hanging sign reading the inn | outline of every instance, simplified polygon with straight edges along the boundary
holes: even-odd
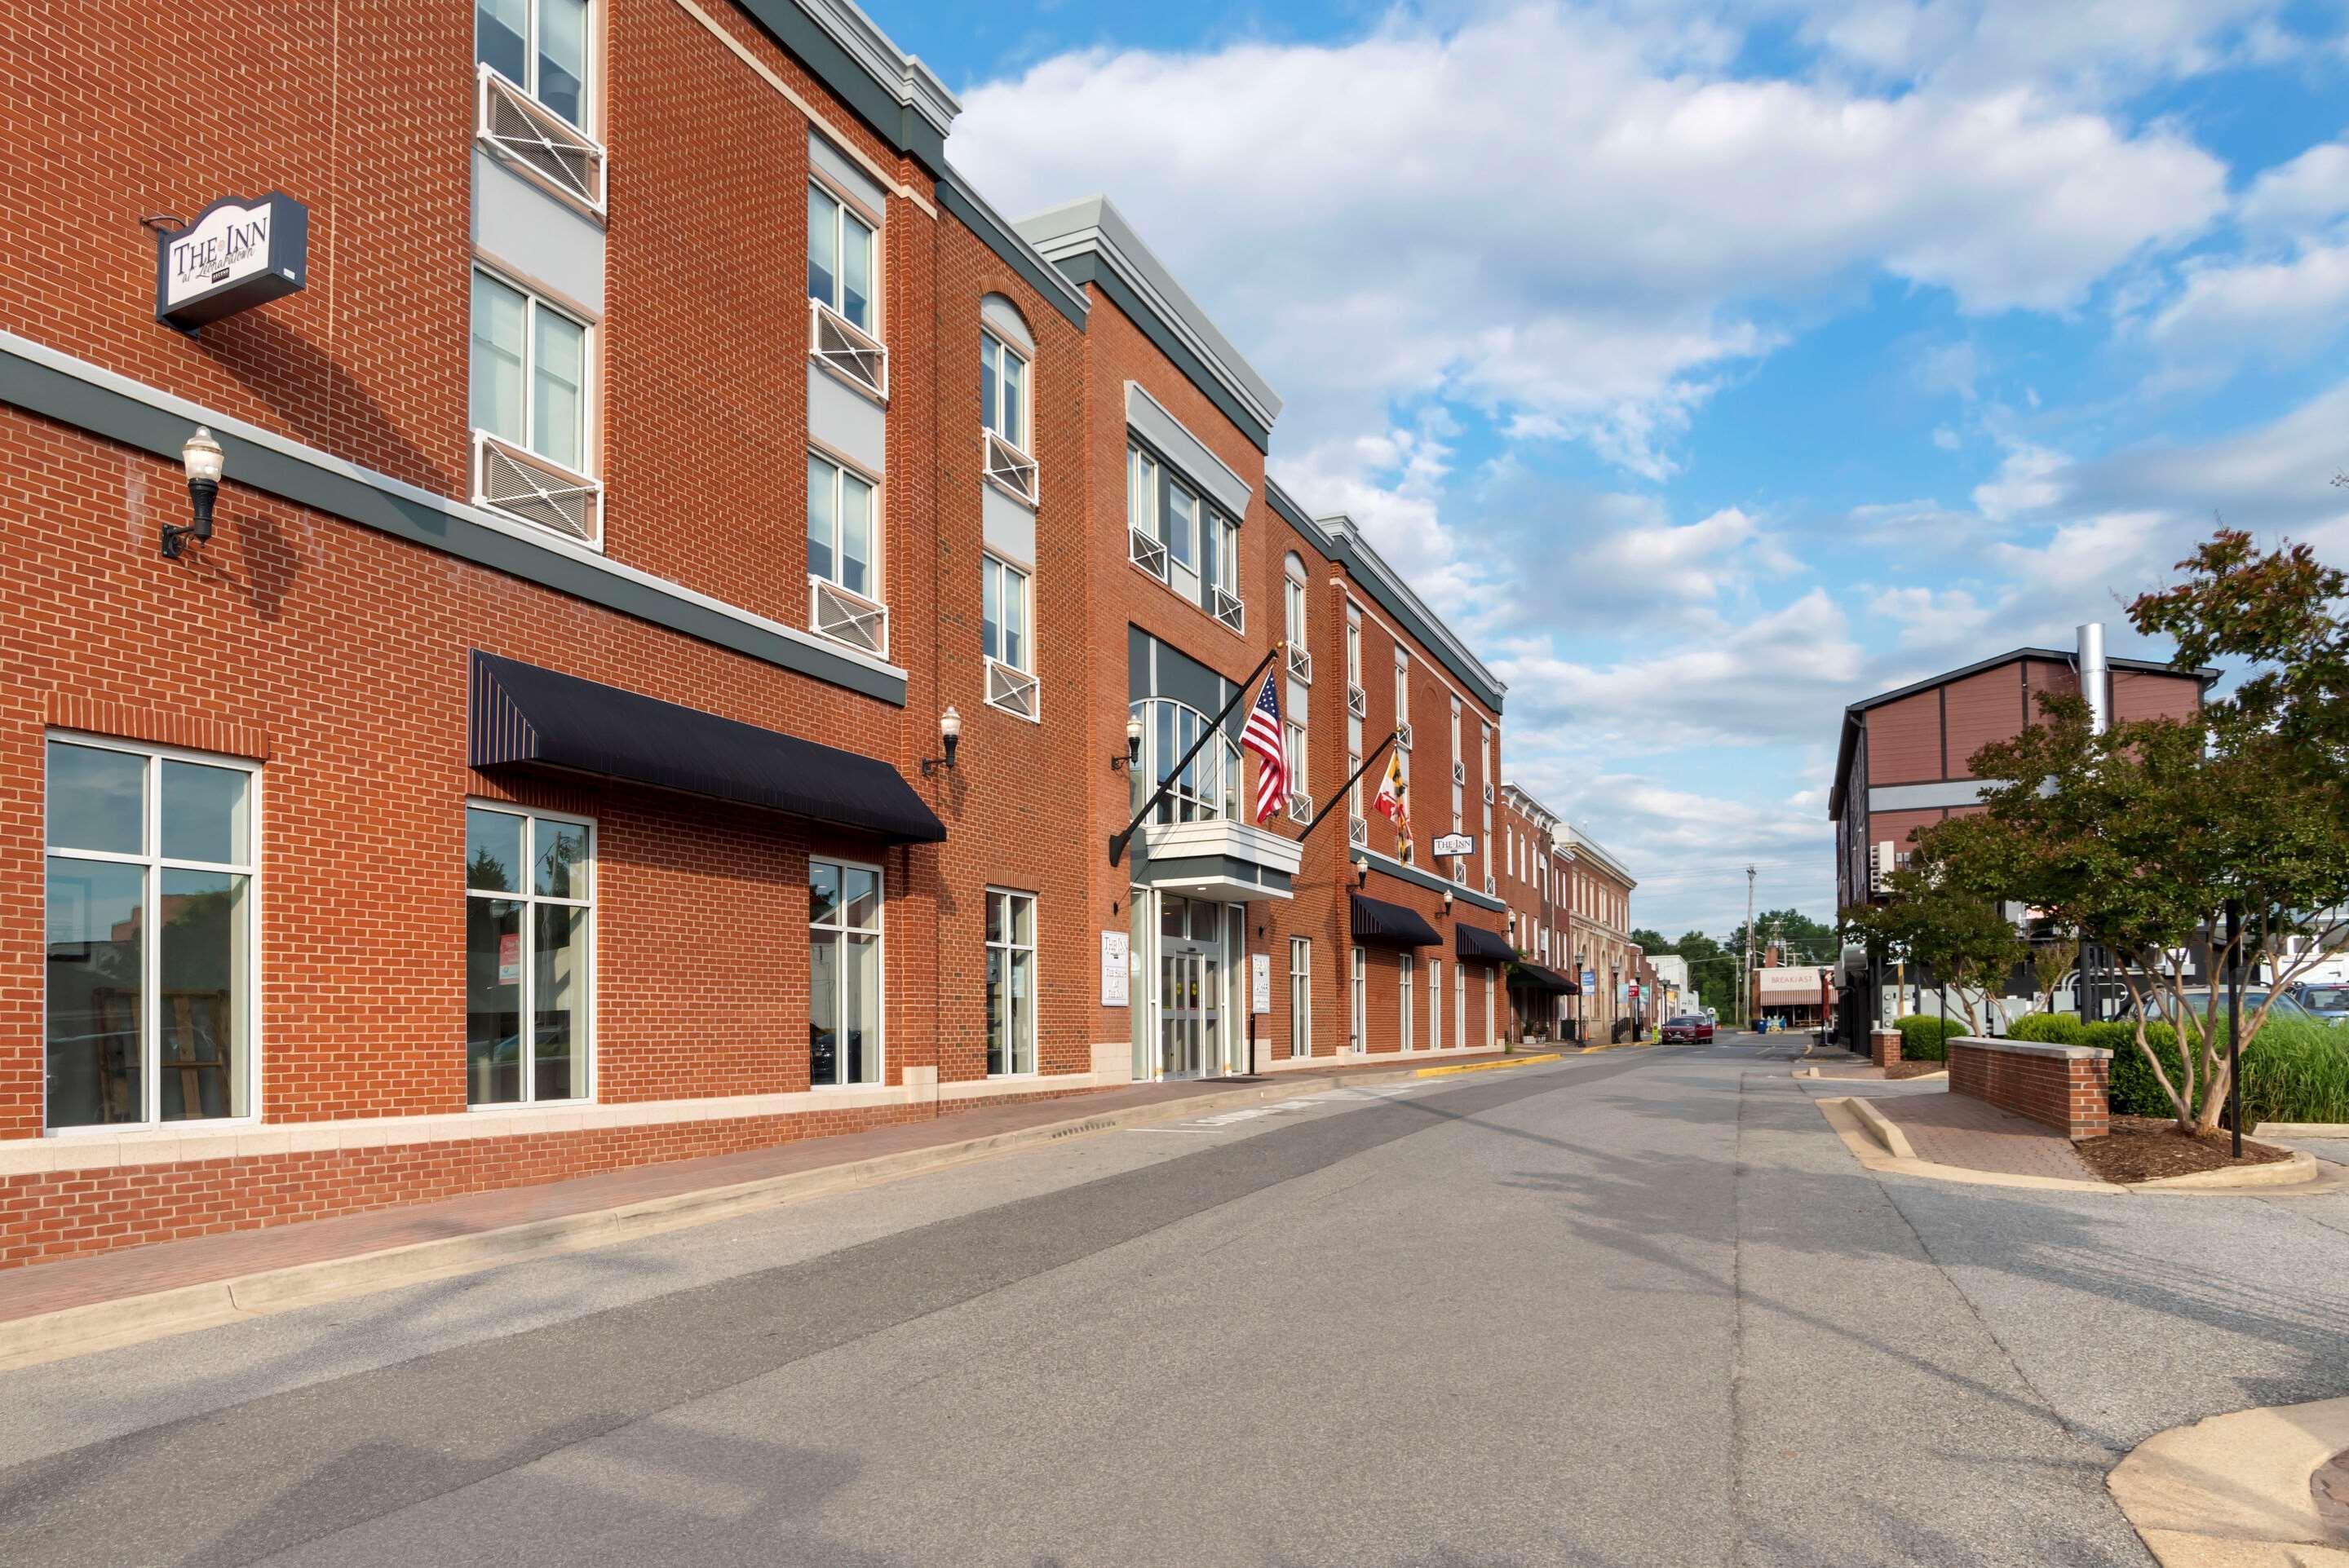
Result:
[[[158,319],[185,331],[302,289],[306,282],[306,207],[283,192],[274,191],[253,201],[226,197],[207,207],[189,227],[159,234],[156,308]]]
[[[1442,835],[1435,839],[1432,846],[1432,854],[1438,858],[1471,855],[1475,852],[1475,840],[1474,836],[1462,833]]]

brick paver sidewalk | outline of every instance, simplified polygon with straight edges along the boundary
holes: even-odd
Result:
[[[2061,1132],[1973,1098],[1945,1092],[1870,1096],[1870,1104],[1902,1130],[1921,1160],[1980,1171],[2090,1181],[2099,1180]]]
[[[1196,1079],[1088,1092],[1060,1099],[975,1109],[854,1133],[799,1140],[761,1150],[654,1164],[554,1182],[491,1191],[344,1216],[155,1243],[0,1272],[0,1322],[295,1265],[355,1256],[412,1243],[472,1234],[695,1191],[722,1187],[1088,1118],[1137,1107],[1293,1081],[1298,1094],[1311,1093],[1354,1077],[1439,1065],[1506,1059],[1502,1052],[1465,1052],[1443,1061],[1366,1061],[1252,1078]]]

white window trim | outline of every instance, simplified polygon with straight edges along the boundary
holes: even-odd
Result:
[[[982,647],[984,661],[988,669],[1000,668],[1029,683],[1033,693],[1035,712],[1030,714],[994,700],[990,691],[983,686],[982,700],[986,705],[1016,718],[1040,726],[1041,695],[1040,679],[1035,668],[1036,657],[1035,599],[1032,572],[990,551],[982,551],[982,642],[984,645],[984,577],[989,564],[1006,575],[1019,578],[1024,604],[1024,639],[1029,665],[1022,666],[999,658],[993,650]]]
[[[887,1019],[886,872],[880,864],[832,854],[818,853],[808,856],[812,874],[815,863],[871,872],[875,879],[875,918],[870,933],[875,944],[875,972],[879,981],[875,1001],[876,1072],[870,1083],[861,1081],[818,1084],[812,1078],[812,1060],[809,1088],[812,1093],[869,1091],[888,1086],[889,1060],[886,1047]],[[868,934],[864,929],[807,919],[803,923],[807,933],[822,930],[848,934]]]
[[[1027,442],[1011,441],[988,422],[990,418],[1000,421],[1001,407],[982,410],[982,449],[987,457],[981,467],[985,481],[1031,510],[1039,506],[1040,499],[1040,469],[1034,453],[1034,357],[982,324],[982,362],[988,344],[994,345],[1000,356],[1019,361],[1020,367],[1020,425]],[[1030,490],[1023,491],[999,476],[992,454],[993,446],[999,446],[1009,451],[1027,470]],[[1002,400],[1003,379],[999,367],[996,376],[999,406]]]
[[[1005,952],[1005,985],[1009,995],[1011,952],[1026,952],[1030,958],[1029,1054],[1033,1065],[1025,1071],[988,1072],[983,1075],[989,1082],[1041,1078],[1040,1027],[1036,1006],[1040,999],[1040,899],[1035,892],[988,884],[983,892],[990,902],[998,898],[1025,899],[1030,903],[1030,942],[1024,945],[1008,938],[1000,943],[984,938],[985,924],[982,917],[983,950]],[[1014,1054],[1007,1039],[1007,1056]]]
[[[264,1013],[262,992],[264,803],[263,764],[252,759],[52,727],[44,731],[42,864],[44,922],[47,917],[47,869],[52,858],[138,865],[150,872],[141,891],[143,923],[140,1119],[52,1129],[47,1124],[49,1107],[46,1083],[47,989],[45,971],[42,987],[42,1043],[45,1074],[41,1107],[44,1137],[60,1140],[133,1136],[169,1137],[186,1128],[229,1129],[258,1126],[263,1120],[263,1042]],[[166,870],[207,871],[248,876],[249,927],[245,979],[251,1001],[244,1073],[248,1113],[239,1117],[160,1120],[160,906],[161,872]],[[51,740],[148,758],[141,837],[153,852],[139,854],[48,847],[47,830],[48,787],[47,744]],[[167,760],[235,769],[248,774],[248,865],[165,858],[160,852],[160,762]],[[147,1053],[152,1046],[158,1068],[150,1074]]]
[[[1204,764],[1209,757],[1219,757],[1224,774],[1215,781],[1212,812],[1193,820],[1246,822],[1248,803],[1240,798],[1245,781],[1245,752],[1214,724],[1215,717],[1171,696],[1154,696],[1135,699],[1129,704],[1129,714],[1143,718],[1143,755],[1135,768],[1143,786],[1144,799],[1155,794],[1161,784],[1160,763],[1180,761],[1180,753],[1164,759],[1157,755],[1157,729],[1153,714],[1135,712],[1163,705],[1196,717],[1202,726],[1215,732],[1215,738],[1200,750],[1194,766]],[[1207,787],[1203,783],[1201,795],[1184,795],[1178,783],[1175,791],[1168,795],[1161,809],[1174,810],[1185,799],[1201,805]],[[1227,791],[1234,806],[1228,813],[1223,808]],[[1149,825],[1156,825],[1154,811]]]
[[[1415,955],[1404,952],[1399,955],[1399,991],[1398,1048],[1400,1052],[1408,1052],[1413,1049],[1414,1034],[1413,1014],[1413,995],[1417,981]]]
[[[540,94],[538,81],[517,82],[479,58],[478,31],[475,42],[475,61],[478,71],[496,76],[548,114],[594,142],[599,135],[603,97],[600,79],[605,67],[601,30],[604,6],[601,0],[588,0],[584,26],[585,50],[581,85],[582,114],[576,122],[554,110]],[[541,0],[525,0],[528,20],[523,46],[526,75],[536,77],[539,57]]]
[[[884,277],[885,214],[874,211],[868,204],[831,179],[811,160],[806,181],[839,204],[843,212],[854,212],[872,229],[871,288],[868,295],[874,325],[861,327],[847,320],[838,300],[818,301],[853,328],[885,347],[887,321],[885,307],[885,288]],[[834,293],[845,293],[845,267],[836,259],[843,253],[838,247],[841,235],[835,226]],[[801,257],[802,271],[807,258]]]
[[[605,531],[603,486],[600,478],[601,322],[596,315],[512,269],[477,253],[471,257],[470,268],[522,295],[525,303],[521,377],[524,435],[516,442],[481,427],[471,427],[473,448],[467,486],[471,504],[584,549],[602,553]],[[582,327],[581,467],[574,469],[539,450],[534,388],[536,314],[542,307]],[[580,538],[492,501],[481,488],[481,447],[488,442],[524,454],[531,461],[574,480],[593,494],[595,525],[593,538]],[[469,273],[467,390],[470,415],[472,340]]]
[[[810,564],[807,573],[811,585],[810,632],[828,645],[836,644],[873,656],[887,657],[891,637],[886,565],[886,494],[885,479],[825,445],[811,441],[808,449],[810,457],[831,465],[836,470],[833,481],[832,555],[836,571],[843,557],[841,543],[841,510],[844,483],[842,475],[854,474],[871,487],[871,512],[869,531],[871,583],[869,592],[847,588],[837,574],[829,576],[816,573]],[[825,584],[841,594],[876,607],[882,614],[881,646],[876,655],[849,641],[815,629],[812,596],[818,583]],[[807,536],[805,521],[800,534],[803,544]]]
[[[534,1099],[534,1038],[521,1075],[525,1095],[520,1100],[467,1104],[468,1114],[497,1115],[595,1103],[597,1086],[596,1034],[601,923],[596,916],[597,895],[602,889],[598,822],[591,817],[519,805],[514,801],[468,796],[461,806],[464,811],[480,810],[579,826],[586,829],[589,896],[584,900],[541,895],[530,891],[505,892],[464,888],[468,905],[474,899],[523,903],[525,906],[522,931],[524,975],[531,975],[534,930],[528,907],[541,903],[585,909],[587,914],[585,995],[582,1010],[583,1090],[576,1096],[547,1099]],[[525,978],[520,1000],[525,1037],[534,1032],[529,993],[534,981]],[[535,855],[526,854],[522,870],[525,882]],[[535,838],[526,831],[526,849],[535,851]]]
[[[1310,1059],[1312,1050],[1311,939],[1302,936],[1292,936],[1289,940],[1289,965],[1290,1056],[1292,1060]]]

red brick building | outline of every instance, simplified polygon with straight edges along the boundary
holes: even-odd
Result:
[[[1171,1074],[1257,1065],[1489,1044],[1506,929],[1488,817],[1500,769],[1502,686],[1342,519],[1316,520],[1265,477],[1278,398],[1105,201],[1007,221],[948,164],[953,96],[852,5],[811,0],[543,0],[88,14],[0,0],[11,150],[0,174],[0,1265],[686,1156]],[[1311,807],[1257,827],[1239,703],[1268,655],[1312,799],[1350,820],[1305,837]],[[1346,767],[1404,728],[1413,852],[1367,803],[1330,805]],[[208,537],[188,537],[205,449],[224,463]],[[1167,776],[1177,785],[1114,859],[1109,844]]]
[[[1844,909],[1875,897],[1882,877],[1907,858],[1916,832],[1946,818],[1975,810],[1984,783],[1971,772],[1970,758],[1983,744],[2011,738],[2039,719],[2037,699],[2042,693],[2085,694],[2096,724],[2160,717],[2190,718],[2220,672],[2105,655],[2101,625],[2083,624],[2075,651],[2024,647],[1850,705],[1844,712],[1828,807],[1836,835],[1837,908]],[[1840,1015],[1853,1030],[1873,1014],[1866,997],[1855,998],[1853,981],[1880,990],[1866,978],[1847,975]]]

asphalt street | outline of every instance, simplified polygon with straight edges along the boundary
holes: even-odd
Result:
[[[610,1563],[1308,1565],[2148,1563],[2102,1485],[2118,1454],[2156,1429],[2220,1410],[2349,1393],[2349,1198],[2118,1198],[1945,1185],[1863,1171],[1768,1046],[1726,1035],[1721,1046],[1620,1051],[1516,1070],[1315,1094],[1261,1110],[1093,1135],[627,1244],[401,1289],[0,1375],[0,1563]]]

